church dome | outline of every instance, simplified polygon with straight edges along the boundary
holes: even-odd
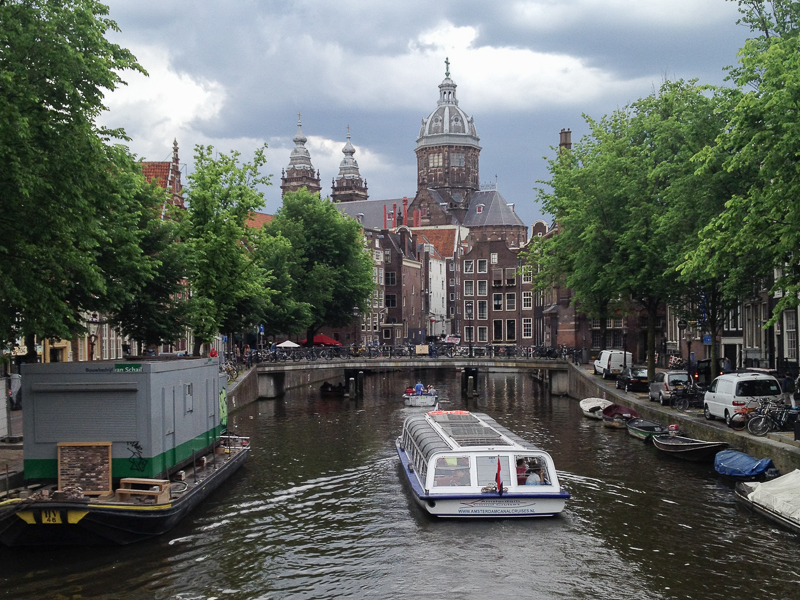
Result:
[[[466,114],[458,105],[458,101],[456,97],[456,85],[450,77],[449,68],[449,62],[445,62],[448,67],[445,78],[439,86],[440,97],[436,108],[427,118],[423,119],[417,143],[417,149],[428,146],[451,145],[472,146],[479,147],[479,139],[472,117]]]

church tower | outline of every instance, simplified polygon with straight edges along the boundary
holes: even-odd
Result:
[[[436,109],[422,121],[416,148],[418,176],[418,187],[413,207],[421,211],[424,223],[426,215],[432,217],[443,209],[459,213],[468,209],[472,195],[480,190],[479,167],[480,141],[472,118],[461,109],[456,94],[457,85],[450,79],[449,60],[446,60],[445,80],[439,85],[440,95]]]
[[[340,164],[340,170],[338,176],[333,180],[331,197],[334,202],[344,202],[368,199],[368,194],[366,181],[361,178],[357,161],[354,159],[355,147],[351,144],[350,137],[350,131],[348,125],[347,141],[341,152],[345,155]]]
[[[321,189],[319,172],[314,170],[308,150],[305,146],[307,139],[303,134],[300,117],[298,112],[298,129],[294,139],[295,147],[291,153],[289,166],[282,170],[281,184],[282,196],[287,192],[294,192],[304,187],[312,194],[319,194]]]

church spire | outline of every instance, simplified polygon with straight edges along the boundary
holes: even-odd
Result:
[[[282,195],[289,191],[296,191],[303,187],[307,188],[310,193],[319,193],[321,189],[318,172],[316,176],[311,160],[309,151],[305,146],[307,139],[302,130],[301,113],[298,113],[297,131],[293,139],[295,146],[290,155],[290,162],[281,179],[281,185]]]
[[[350,128],[348,124],[347,129],[347,140],[345,145],[342,150],[343,154],[345,155],[340,164],[339,174],[333,182],[331,196],[333,200],[339,202],[359,200],[367,200],[368,196],[366,182],[362,180],[357,162],[354,157],[356,149],[351,142]]]

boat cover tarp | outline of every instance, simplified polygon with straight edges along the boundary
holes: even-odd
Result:
[[[617,404],[612,404],[602,409],[602,415],[607,418],[614,418],[619,417],[628,419],[631,418],[640,418],[640,414],[636,411],[634,409]]]
[[[611,401],[605,399],[599,398],[588,398],[581,400],[579,404],[581,409],[585,411],[595,412],[613,404]]]
[[[800,524],[800,470],[796,470],[788,474],[767,482],[757,484],[756,489],[747,496],[750,501]]]
[[[747,454],[733,450],[723,450],[715,455],[715,469],[719,474],[734,477],[754,477],[763,473],[768,469],[774,466],[771,459],[767,458],[761,459],[757,459]]]

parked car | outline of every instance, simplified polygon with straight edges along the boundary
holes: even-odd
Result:
[[[760,373],[741,372],[722,375],[716,378],[706,392],[704,398],[704,414],[706,419],[711,420],[717,417],[723,418],[729,426],[737,407],[745,406],[748,402],[768,398],[776,401],[780,399],[782,391],[778,380],[773,376]]]
[[[721,368],[716,369],[714,372],[711,367],[711,359],[703,359],[696,361],[694,369],[694,382],[699,385],[704,386],[708,386],[714,378],[724,373]],[[721,363],[720,359],[717,363]]]
[[[629,365],[633,364],[632,356],[630,352],[625,352],[618,350],[603,350],[593,365],[594,373],[602,375],[604,380],[621,373],[624,364]]]
[[[617,377],[616,385],[617,389],[623,389],[626,391],[638,391],[647,392],[649,389],[649,384],[647,376],[647,367],[643,366],[627,366]]]
[[[652,382],[649,383],[648,397],[650,401],[657,401],[663,406],[669,406],[673,392],[688,385],[690,381],[690,377],[688,371],[667,371],[656,373]]]

